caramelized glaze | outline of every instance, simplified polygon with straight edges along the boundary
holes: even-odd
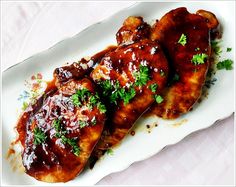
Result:
[[[127,104],[120,100],[116,106],[110,104],[112,103],[107,103],[108,111],[107,115],[109,116],[105,126],[102,136],[95,149],[92,156],[98,157],[105,151],[121,142],[121,141],[131,128],[135,122],[151,105],[154,101],[154,94],[160,94],[166,83],[168,75],[168,63],[164,55],[160,46],[157,42],[153,42],[149,40],[141,40],[140,42],[136,42],[132,44],[118,47],[118,48],[102,59],[101,63],[91,72],[91,77],[97,84],[101,81],[108,80],[112,82],[118,81],[123,88],[128,89],[135,81],[134,73],[140,70],[140,66],[145,66],[149,68],[150,72],[150,79],[145,86],[135,86],[136,94],[134,98]],[[154,93],[150,90],[149,86],[154,83],[158,85],[157,91]]]
[[[22,158],[26,173],[38,180],[49,182],[65,182],[71,180],[81,172],[90,157],[92,164],[109,149],[119,144],[129,131],[138,118],[145,112],[157,115],[164,118],[175,118],[191,109],[200,96],[209,65],[208,59],[204,64],[196,65],[191,62],[193,55],[203,53],[211,56],[210,41],[210,32],[218,27],[218,22],[214,14],[200,9],[196,14],[190,14],[186,8],[179,8],[169,12],[151,28],[141,17],[130,16],[126,19],[116,35],[118,46],[111,46],[93,56],[89,59],[82,58],[79,62],[75,62],[67,66],[56,68],[54,72],[54,80],[49,82],[44,94],[26,109],[19,120],[17,126],[20,141],[24,149]],[[85,88],[93,94],[98,91],[101,97],[103,91],[100,82],[109,80],[113,85],[117,82],[127,92],[132,86],[135,90],[135,96],[127,103],[120,99],[115,103],[111,103],[107,97],[100,98],[107,108],[106,116],[96,107],[89,109],[85,103],[78,108],[72,101],[72,96],[78,90]],[[79,155],[75,155],[70,145],[63,143],[61,137],[56,137],[56,129],[53,123],[59,118],[66,133],[66,138],[76,139],[76,145],[80,147],[81,151]],[[135,73],[139,72],[142,66],[148,68],[149,78],[145,85],[136,85]],[[39,128],[46,136],[46,140],[38,145],[34,144],[34,128]],[[177,43],[182,33],[187,36],[187,44],[184,46]],[[153,96],[161,94],[165,100],[160,104],[156,104]],[[172,82],[173,77],[177,73],[180,77],[179,81]],[[149,87],[153,84],[157,84],[157,90],[153,92]],[[81,120],[88,121],[88,126],[81,127]],[[153,127],[158,124],[147,126],[148,132]],[[91,124],[93,118],[96,118],[96,124]],[[136,133],[132,131],[132,136]]]
[[[17,125],[17,130],[19,134],[19,139],[24,148],[22,155],[23,164],[27,173],[37,179],[48,182],[64,182],[70,180],[80,173],[84,167],[96,143],[100,137],[105,119],[105,115],[100,113],[97,107],[94,107],[90,110],[85,104],[81,107],[74,106],[71,99],[71,95],[81,88],[85,88],[92,93],[95,93],[94,86],[90,80],[86,79],[82,79],[81,81],[70,80],[57,89],[51,82],[51,84],[48,89],[52,89],[43,96],[33,105],[28,107],[26,111],[24,112]],[[57,120],[60,119],[63,127],[65,129],[67,138],[75,138],[77,143],[81,150],[81,153],[77,156],[73,154],[71,146],[62,142],[61,138],[56,137],[56,131],[53,125],[54,120]],[[37,127],[46,134],[46,140],[42,144],[36,145],[34,143],[34,129]],[[79,122],[84,119],[88,121],[88,126],[81,128],[80,123]],[[95,117],[96,119],[96,124],[91,126],[91,120]]]
[[[180,115],[189,111],[201,96],[202,88],[204,84],[209,66],[209,59],[203,64],[195,65],[192,61],[193,55],[205,53],[209,58],[211,54],[210,39],[210,32],[212,28],[218,26],[218,21],[214,21],[215,17],[211,15],[211,21],[209,21],[209,12],[207,13],[208,19],[199,15],[203,15],[203,10],[199,11],[198,14],[190,14],[186,8],[179,8],[169,12],[164,16],[153,26],[150,39],[159,41],[169,59],[169,64],[172,70],[171,75],[178,74],[179,76],[179,80],[175,82],[164,90],[163,94],[164,98],[164,102],[159,105],[154,104],[148,112],[164,118],[170,119],[179,117]],[[187,42],[185,46],[183,46],[177,42],[182,34],[185,34],[187,38]],[[174,78],[170,76],[169,80]]]

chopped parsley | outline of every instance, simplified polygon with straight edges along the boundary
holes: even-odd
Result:
[[[119,93],[120,97],[124,102],[125,105],[129,103],[129,101],[135,97],[136,93],[135,89],[132,87],[128,90],[126,92],[124,88],[121,89]]]
[[[63,135],[61,137],[63,145],[64,144],[68,144],[72,147],[72,151],[74,155],[79,156],[79,155],[81,151],[78,145],[77,144],[77,140],[73,138],[68,138]]]
[[[164,99],[163,98],[162,96],[158,95],[154,95],[155,100],[158,104],[162,103]]]
[[[227,48],[226,52],[230,52],[232,49],[233,48]]]
[[[114,153],[112,149],[107,149],[106,154],[111,155],[115,154]]]
[[[158,86],[155,82],[153,85],[152,83],[149,87],[149,88],[154,94],[156,91]]]
[[[68,144],[72,147],[72,151],[74,155],[79,156],[80,152],[80,149],[78,145],[77,144],[77,140],[76,140],[72,138],[68,138],[65,136],[66,132],[63,128],[61,124],[61,120],[58,119],[53,121],[53,127],[55,128],[56,132],[55,136],[58,138],[61,138],[63,144]]]
[[[99,103],[98,101],[97,106],[101,113],[105,113],[106,112],[106,108],[105,105],[100,102]]]
[[[136,78],[135,86],[142,86],[146,84],[148,80],[150,80],[149,72],[149,68],[146,66],[140,65],[140,69],[139,72],[135,72],[134,74],[135,80]]]
[[[178,42],[180,44],[183,46],[185,46],[187,42],[187,38],[185,34],[182,34],[179,39]]]
[[[103,95],[105,96],[109,95],[109,92],[112,91],[113,87],[113,86],[110,81],[111,80],[105,80],[103,81],[102,81],[99,83],[103,91]],[[119,85],[119,82],[118,83]]]
[[[199,54],[193,55],[192,60],[191,60],[195,65],[204,64],[206,59],[208,58],[208,55],[207,55],[203,53]]]
[[[61,122],[59,119],[53,121],[53,126],[57,132],[61,131],[62,130],[61,127],[62,129]]]
[[[224,69],[228,70],[232,70],[233,68],[232,63],[233,65],[233,61],[229,59],[227,59],[222,61],[218,63],[217,64],[217,69],[219,70]]]
[[[99,97],[98,93],[95,93],[95,95],[92,95],[89,100],[88,106],[91,110],[94,106],[96,106],[99,101],[100,101],[100,97]]]
[[[129,89],[121,88],[121,87],[118,80],[113,84],[109,83],[110,81],[111,80],[106,80],[105,83],[101,82],[99,84],[101,85],[102,89],[106,89],[103,93],[104,96],[108,96],[109,98],[110,103],[113,103],[117,105],[117,100],[119,99],[123,100],[125,105],[133,98],[135,97],[136,93],[135,89],[134,88],[132,84]],[[105,86],[107,85],[111,85],[112,87],[112,88],[109,86]]]
[[[33,133],[34,131],[34,142],[32,142],[36,145],[43,144],[41,143],[45,142],[46,138],[46,136],[44,132],[40,129],[38,128],[40,127],[35,127]]]
[[[211,46],[213,50],[213,52],[217,55],[221,55],[219,54],[223,51],[222,50],[219,45],[220,41],[214,40],[215,41],[211,41]]]
[[[106,96],[104,97],[108,96],[111,103],[113,103],[117,104],[117,100],[119,97],[118,92],[118,88],[119,90],[120,85],[118,80],[117,79],[113,85],[110,80],[105,80],[103,81],[102,81],[98,83],[102,89],[102,92],[103,96]]]
[[[199,51],[200,49],[198,46],[195,50],[195,51]]]
[[[89,90],[85,88],[78,90],[77,91],[77,92],[71,96],[72,101],[74,105],[79,107],[81,106],[83,101],[85,101],[86,98],[90,96],[91,96],[91,94]]]
[[[117,101],[118,99],[123,100],[124,104],[125,105],[129,103],[131,99],[132,99],[135,97],[136,93],[134,86],[141,86],[146,85],[148,80],[150,80],[149,72],[149,68],[146,66],[140,65],[140,67],[139,71],[138,71],[133,74],[135,78],[135,83],[130,85],[130,87],[126,89],[126,88],[120,86],[119,81],[117,80],[113,82],[110,80],[105,80],[98,83],[102,89],[103,91],[103,96],[108,96],[110,103],[113,103],[117,105]],[[106,110],[104,105],[99,107],[103,109]]]
[[[88,99],[88,102],[87,107],[91,110],[95,105],[99,109],[101,113],[105,113],[106,112],[106,108],[105,105],[104,105],[100,102],[100,98],[97,92],[93,95],[92,95],[90,91],[84,88],[80,90],[77,90],[77,92],[71,96],[72,101],[75,106],[81,107],[83,102],[85,102],[86,99]]]
[[[79,120],[79,124],[80,128],[83,128],[89,125],[88,124],[86,121]]]
[[[74,105],[80,107],[82,104],[80,100],[79,99],[77,94],[73,94],[71,97],[72,101]]]
[[[55,136],[58,138],[62,137],[61,136],[61,135],[65,135],[66,134],[66,130],[64,130],[61,124],[61,120],[57,119],[58,120],[54,120],[53,123],[53,127],[55,128],[56,132]]]
[[[114,91],[113,91],[109,97],[111,103],[113,103],[117,104],[117,100],[119,97],[119,92],[118,91],[120,90],[116,90]]]

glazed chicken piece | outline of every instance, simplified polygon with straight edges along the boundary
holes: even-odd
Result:
[[[176,118],[190,110],[199,98],[201,96],[202,88],[204,84],[209,66],[209,58],[211,54],[210,37],[210,31],[218,27],[218,22],[214,14],[200,9],[196,14],[190,14],[186,8],[178,8],[171,11],[162,17],[161,20],[156,22],[151,31],[151,39],[154,41],[159,41],[164,51],[168,58],[171,71],[171,75],[169,81],[173,83],[163,91],[164,101],[160,104],[152,106],[148,113],[152,113],[163,118],[170,119]]]
[[[100,88],[108,107],[107,114],[108,118],[102,135],[92,155],[93,159],[99,158],[106,150],[120,143],[138,118],[147,110],[156,99],[158,102],[162,99],[159,95],[166,83],[166,79],[168,72],[168,63],[164,55],[160,46],[157,42],[153,42],[149,40],[141,40],[142,41],[133,44],[120,46],[114,51],[102,59],[101,63],[92,71],[90,76]],[[163,74],[167,75],[163,76]]]
[[[90,58],[88,59],[82,58],[79,62],[75,62],[67,66],[60,67],[55,69],[54,72],[54,77],[58,86],[71,79],[78,79],[82,78],[90,73],[96,65],[100,63],[101,59],[117,48],[117,46],[111,46],[101,51],[94,55]],[[142,39],[144,38],[148,38],[150,34],[150,27],[146,22],[142,21],[144,20],[140,17],[129,16],[125,21],[123,25],[117,33],[116,36],[117,41],[118,45],[120,45],[129,44]]]
[[[130,44],[141,40],[144,39],[148,38],[150,34],[150,25],[143,21],[143,18],[141,17],[130,16],[124,21],[123,25],[118,31],[116,35],[116,38],[118,45]]]
[[[95,145],[99,139],[103,129],[105,118],[105,106],[101,103],[98,95],[91,81],[85,78],[79,81],[70,80],[57,89],[51,89],[55,92],[45,92],[49,94],[43,96],[44,99],[39,99],[37,103],[27,108],[27,109],[23,114],[17,126],[17,130],[19,134],[19,139],[24,149],[22,155],[22,160],[27,174],[41,181],[50,182],[66,182],[76,177],[83,169]]]
[[[55,84],[58,86],[71,79],[80,79],[84,77],[90,73],[93,69],[94,66],[96,66],[96,64],[100,63],[101,59],[108,53],[115,50],[116,48],[116,46],[111,46],[101,51],[91,57],[92,58],[87,59],[83,58],[78,62],[74,62],[71,64],[67,66],[63,66],[55,69],[53,75],[55,80]]]

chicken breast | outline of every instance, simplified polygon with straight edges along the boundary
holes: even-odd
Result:
[[[53,75],[55,80],[55,84],[58,86],[68,81],[69,80],[74,79],[76,80],[81,79],[88,75],[93,69],[93,67],[97,65],[105,55],[112,51],[116,50],[116,46],[110,46],[105,49],[99,52],[92,56],[88,59],[83,58],[79,61],[77,62],[73,62],[72,64],[65,66],[60,67],[55,69]]]
[[[164,101],[158,105],[154,104],[148,112],[148,113],[152,113],[163,118],[170,119],[176,118],[190,110],[199,98],[201,96],[202,88],[204,84],[209,66],[209,58],[211,54],[210,37],[210,31],[218,26],[218,22],[214,14],[203,10],[201,10],[196,14],[189,13],[186,8],[177,8],[167,13],[152,27],[151,38],[154,41],[159,41],[168,59],[171,73],[169,79],[170,85],[163,92]]]
[[[156,99],[159,103],[162,99],[159,94],[165,86],[168,74],[168,63],[164,55],[160,46],[157,42],[153,42],[149,40],[140,40],[142,41],[128,45],[121,46],[102,59],[101,63],[92,71],[90,76],[100,88],[108,108],[107,113],[108,118],[101,138],[93,153],[93,157],[98,157],[109,148],[113,147],[119,143],[123,139],[135,122],[152,104]]]
[[[90,80],[86,79],[79,81],[71,80],[55,91],[43,96],[46,99],[39,99],[37,103],[29,107],[22,116],[17,125],[17,130],[19,134],[19,139],[24,149],[22,155],[22,160],[27,174],[41,181],[50,182],[66,182],[76,177],[83,169],[95,145],[99,139],[103,129],[105,118],[105,109],[98,95],[95,91],[94,86]]]

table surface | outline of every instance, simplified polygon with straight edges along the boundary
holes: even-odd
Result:
[[[128,169],[117,173],[111,174],[101,180],[96,184],[103,185],[117,184],[122,185],[128,184],[137,185],[145,184],[168,185],[221,185],[225,184],[234,185],[234,117],[232,116],[209,128],[192,134],[177,144],[167,147],[157,154],[146,160],[132,164]],[[118,11],[133,4],[135,2],[105,2],[101,3],[89,2],[74,2],[68,3],[58,2],[54,3],[50,2],[2,2],[2,63],[1,68],[3,70],[19,62],[36,53],[46,49],[63,39],[74,35],[90,25],[106,18]],[[45,13],[47,16],[45,20]],[[42,20],[45,27],[42,24]]]

